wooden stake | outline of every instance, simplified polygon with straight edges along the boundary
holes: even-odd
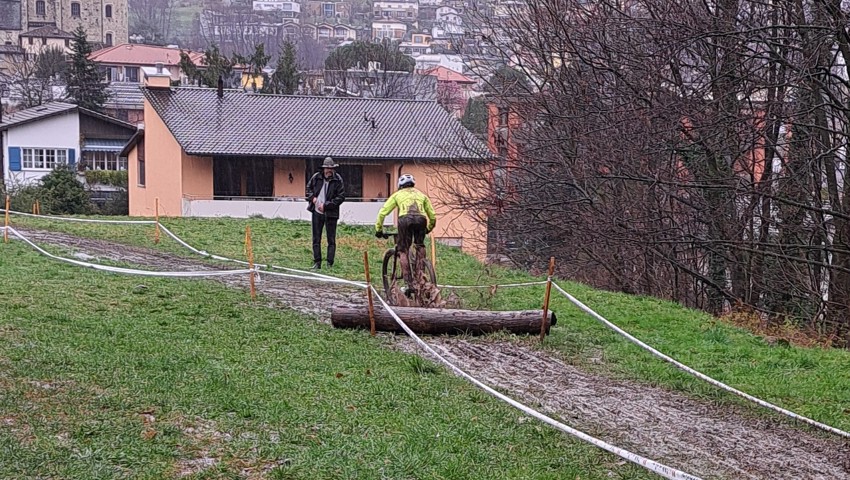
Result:
[[[155,234],[154,243],[157,244],[160,242],[160,235],[159,212],[159,199],[157,196],[155,199]]]
[[[40,200],[38,199],[36,199],[35,205],[36,209],[36,213],[37,215],[41,215],[40,208]]]
[[[368,252],[364,250],[364,258],[365,272],[367,287],[367,294],[369,310],[370,332],[371,336],[376,336],[376,329],[374,313],[374,309],[372,292],[370,274],[368,258]]]
[[[6,194],[5,205],[5,218],[4,239],[4,243],[8,243],[8,229],[10,221],[9,213],[10,205],[10,196]]]
[[[554,273],[555,259],[554,257],[550,257],[549,267],[543,306],[543,315],[541,325],[540,340],[541,344],[545,338],[547,327],[548,312],[551,292],[552,277]]]
[[[36,204],[37,203],[33,202],[32,207],[32,214],[35,215],[36,213]]]
[[[432,266],[434,269],[436,275],[437,268],[436,245],[435,235],[434,237],[433,233],[430,238],[431,244],[431,260]]]
[[[255,282],[254,261],[252,244],[251,239],[251,232],[250,225],[246,226],[245,242],[250,272],[249,275],[250,275],[249,279],[251,299],[254,300],[256,297]]]

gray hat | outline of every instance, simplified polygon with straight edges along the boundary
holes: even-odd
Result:
[[[323,168],[337,168],[339,165],[335,163],[331,157],[326,157],[323,162],[322,167]]]

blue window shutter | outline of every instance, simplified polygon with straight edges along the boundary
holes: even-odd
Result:
[[[9,147],[9,169],[12,171],[20,171],[22,166],[21,163],[21,147]]]
[[[74,149],[69,149],[68,152],[68,165],[70,166],[74,166],[76,162],[75,156],[76,150]]]

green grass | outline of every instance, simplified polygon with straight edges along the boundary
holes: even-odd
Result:
[[[187,473],[189,478],[357,479],[364,478],[482,479],[653,478],[650,474],[520,414],[429,362],[384,348],[381,337],[372,338],[361,331],[340,331],[302,316],[247,301],[245,293],[208,281],[138,278],[90,271],[40,257],[19,241],[0,246],[0,278],[4,278],[0,311],[0,478],[175,478]]]
[[[746,331],[720,322],[705,314],[670,302],[596,290],[574,282],[561,282],[562,286],[593,309],[650,345],[690,366],[732,386],[796,412],[845,430],[850,430],[850,351],[813,349],[770,344]],[[558,323],[544,345],[572,363],[616,377],[632,379],[677,390],[718,403],[744,404],[741,400],[689,376],[631,344],[570,304],[561,296],[553,293],[551,306],[558,314]],[[168,219],[164,223],[189,243],[202,250],[243,259],[244,225],[251,224],[256,261],[305,269],[311,262],[309,225],[304,223],[259,219]],[[437,269],[440,283],[459,284],[489,284],[525,281],[536,279],[524,273],[496,267],[486,267],[455,249],[439,246]],[[363,281],[363,251],[368,250],[373,276],[379,272],[382,253],[389,243],[374,238],[366,228],[340,226],[337,259],[333,274]],[[129,244],[152,246],[153,227],[126,227],[63,223],[14,217],[17,224],[43,227],[98,238],[118,239]],[[540,286],[514,289],[500,289],[493,295],[487,290],[478,292],[459,291],[467,307],[504,310],[541,308],[544,289]],[[191,255],[174,242],[165,240],[156,248],[176,253]],[[749,411],[759,415],[764,410],[754,406]]]

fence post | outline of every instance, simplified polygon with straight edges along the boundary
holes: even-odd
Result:
[[[250,291],[251,299],[254,300],[256,296],[255,283],[254,260],[251,236],[251,232],[250,225],[246,225],[245,242],[250,272],[249,271],[250,278],[249,276]]]
[[[8,243],[8,231],[10,220],[9,214],[10,202],[10,196],[6,194],[5,201],[5,214],[4,243]]]
[[[155,234],[154,243],[157,244],[160,242],[160,234],[159,211],[159,199],[157,196],[155,199]]]
[[[436,243],[435,236],[433,234],[430,236],[431,246],[431,260],[432,266],[434,270],[436,276],[437,268]]]
[[[555,257],[550,257],[549,267],[543,306],[543,316],[541,324],[540,342],[542,343],[545,339],[548,316],[548,312],[550,299],[552,279],[554,273]]]
[[[370,332],[371,336],[376,336],[376,328],[374,314],[373,296],[371,282],[369,266],[368,255],[368,251],[364,251],[364,263],[365,267],[366,285],[369,311],[370,327]]]

